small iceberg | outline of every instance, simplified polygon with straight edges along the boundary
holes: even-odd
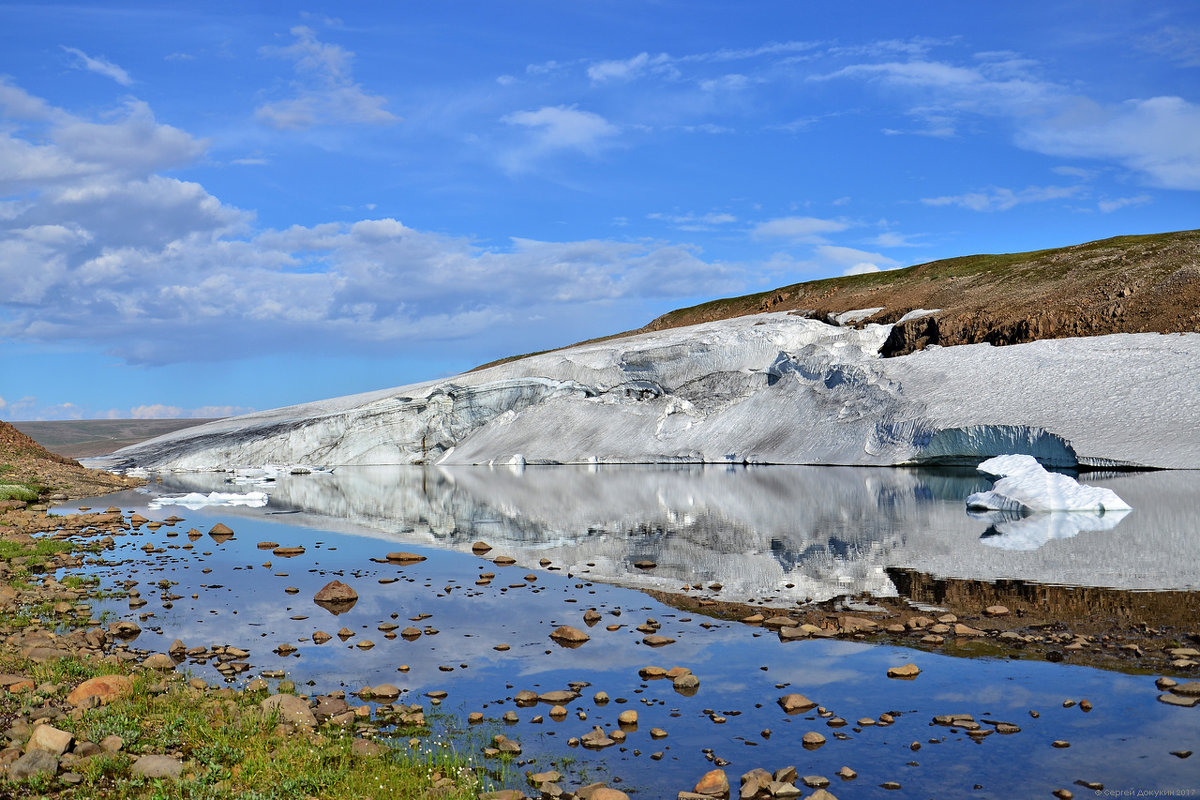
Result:
[[[1019,513],[1065,511],[1101,514],[1114,511],[1127,512],[1132,508],[1111,490],[1080,484],[1071,477],[1046,471],[1034,457],[1027,455],[1002,455],[987,460],[978,465],[978,471],[997,479],[991,490],[972,494],[965,500],[969,509],[1015,512]]]
[[[179,506],[194,510],[211,506],[242,506],[256,508],[266,506],[268,501],[268,495],[263,492],[230,493],[214,492],[207,494],[195,492],[183,495],[155,497],[148,502],[148,509],[158,509],[168,506]]]

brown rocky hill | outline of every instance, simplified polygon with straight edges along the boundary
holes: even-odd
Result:
[[[52,453],[8,423],[0,421],[0,484],[18,484],[30,488],[44,496],[57,495],[74,498],[92,496],[140,485],[142,480],[129,479],[98,470],[88,469],[71,459]]]
[[[1200,331],[1200,230],[1118,237],[1069,247],[1024,253],[965,256],[902,269],[801,283],[754,295],[719,300],[667,313],[632,334],[770,311],[789,311],[820,319],[852,309],[884,308],[861,322],[892,323],[915,309],[937,309],[937,313],[897,324],[882,351],[884,356],[903,355],[933,344],[944,346],[986,342],[1000,346],[1042,339],[1101,335],[1117,333]]]

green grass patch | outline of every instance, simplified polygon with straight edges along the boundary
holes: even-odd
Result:
[[[76,788],[45,780],[7,785],[5,797],[30,798],[45,796],[108,799],[129,798],[148,800],[281,800],[308,797],[384,798],[419,797],[440,782],[447,800],[467,800],[491,785],[482,765],[472,765],[473,757],[456,750],[457,738],[444,740],[422,731],[414,748],[408,738],[379,741],[388,745],[382,755],[363,756],[353,753],[353,735],[340,729],[323,729],[310,735],[288,735],[277,729],[277,719],[259,712],[259,696],[236,694],[226,697],[193,690],[179,681],[170,681],[168,690],[162,693],[158,675],[134,674],[132,695],[56,723],[79,739],[98,743],[108,735],[118,735],[126,742],[123,752],[93,756],[78,771],[84,779]],[[57,663],[34,664],[10,657],[2,667],[29,676],[37,685],[54,684],[62,696],[86,677],[119,671],[123,668],[95,660],[67,659]],[[142,779],[130,771],[140,754],[181,753],[186,767],[180,781]],[[20,713],[35,697],[27,692],[0,697],[0,714]]]
[[[37,500],[39,496],[38,491],[29,485],[16,483],[0,483],[0,501],[9,500],[17,500],[27,502],[33,502]]]

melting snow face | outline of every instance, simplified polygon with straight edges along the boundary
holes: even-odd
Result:
[[[253,508],[264,507],[268,501],[268,495],[263,492],[231,493],[213,492],[206,494],[194,492],[182,495],[156,497],[149,501],[148,508],[157,509],[169,506],[179,506],[193,510],[211,506],[244,506]]]
[[[997,454],[1025,452],[1054,467],[1097,466],[1197,468],[1200,459],[1200,335],[1139,334],[1042,341],[1004,347],[983,344],[931,349],[887,360],[877,354],[891,326],[868,324],[860,330],[775,312],[581,345],[446,379],[263,412],[186,429],[89,461],[94,467],[205,470],[242,468],[235,481],[271,483],[271,464],[359,465],[372,464],[739,463],[874,465],[945,463],[973,464]]]
[[[1065,475],[1048,472],[1030,455],[1003,455],[986,460],[977,467],[980,472],[998,478],[991,491],[973,493],[967,499],[967,507],[973,509],[1021,512],[1066,511],[1079,511],[1103,514],[1108,511],[1128,511],[1131,507],[1111,490],[1079,484],[1076,480]]]

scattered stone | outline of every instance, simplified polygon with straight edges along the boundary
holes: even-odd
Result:
[[[474,554],[481,555],[488,552],[492,549],[490,545],[483,541],[477,541],[472,544],[471,550]]]
[[[817,704],[809,699],[804,694],[792,693],[779,698],[778,703],[788,715],[800,713],[816,707]]]
[[[182,774],[183,765],[180,760],[164,755],[144,755],[137,758],[131,768],[132,773],[151,779],[165,779],[178,780]]]
[[[426,560],[427,557],[408,552],[391,552],[386,554],[385,558],[389,563],[404,564],[412,564],[421,562]]]
[[[73,737],[71,733],[53,727],[47,724],[37,725],[26,745],[26,751],[41,750],[49,753],[56,757],[60,756],[70,747]]]
[[[842,780],[852,780],[857,778],[857,772],[847,766],[842,766],[837,773]]]
[[[172,671],[176,668],[176,664],[175,660],[165,653],[155,653],[146,658],[142,663],[145,668],[161,672]]]
[[[217,523],[209,530],[209,535],[215,538],[222,537],[229,537],[233,535],[234,531],[223,523]]]
[[[590,638],[587,634],[580,630],[571,626],[563,625],[554,630],[549,636],[561,646],[570,647],[576,647],[590,640]]]
[[[644,637],[641,642],[651,647],[660,647],[675,643],[675,639],[661,635],[653,634]]]
[[[74,689],[67,697],[67,701],[73,705],[80,706],[102,705],[129,694],[132,690],[132,682],[128,677],[121,675],[105,675],[86,680]]]
[[[915,678],[921,671],[914,663],[909,663],[902,666],[889,668],[887,671],[887,678],[910,679]]]
[[[825,737],[821,734],[816,732],[806,732],[802,738],[802,744],[807,749],[814,749],[823,745],[826,741]]]
[[[36,749],[30,751],[16,759],[7,769],[7,778],[12,781],[23,781],[38,775],[46,775],[53,776],[58,770],[58,757],[44,750]]]
[[[273,555],[283,558],[289,558],[298,556],[303,554],[306,552],[304,547],[294,546],[295,547],[281,546],[273,549],[272,551]]]
[[[618,724],[625,726],[635,726],[638,721],[638,711],[631,709],[620,712],[618,719]]]
[[[984,613],[989,616],[993,617],[1006,616],[1010,614],[1010,610],[1006,607],[1002,605],[993,605],[987,607]]]
[[[580,743],[585,747],[591,749],[601,749],[615,744],[615,741],[608,736],[599,726],[594,726],[592,731],[580,737]]]
[[[350,586],[337,580],[333,580],[320,589],[314,596],[314,601],[319,604],[342,604],[353,603],[358,600],[358,593]]]
[[[709,797],[723,797],[729,794],[730,786],[726,773],[721,769],[715,769],[708,772],[698,781],[693,790],[694,793]]]
[[[307,702],[298,696],[289,694],[275,694],[261,701],[260,707],[264,713],[277,712],[280,720],[298,727],[315,728],[317,723],[316,719]]]

